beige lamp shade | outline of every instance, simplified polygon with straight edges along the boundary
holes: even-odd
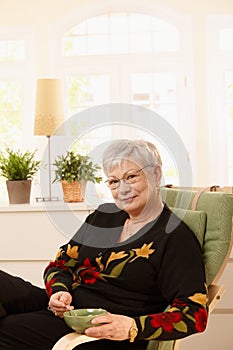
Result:
[[[36,103],[35,110],[34,133],[36,135],[41,135],[50,136],[57,133],[55,132],[64,121],[64,110],[63,106],[62,85],[60,79],[38,79],[36,89]]]

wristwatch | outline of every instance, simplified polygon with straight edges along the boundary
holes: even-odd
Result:
[[[130,329],[129,330],[129,342],[134,342],[135,339],[138,333],[138,330],[135,320],[133,320],[133,323]]]

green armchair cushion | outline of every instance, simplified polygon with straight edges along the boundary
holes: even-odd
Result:
[[[204,238],[206,229],[206,224],[207,216],[205,212],[201,211],[197,211],[187,210],[179,208],[171,208],[172,212],[177,215],[180,219],[184,221],[187,226],[193,231],[197,238],[202,248],[204,242]]]
[[[203,254],[203,259],[205,267],[207,285],[210,285],[216,278],[228,253],[231,241],[233,205],[233,197],[231,194],[220,192],[203,192],[200,196],[197,203],[196,211],[203,212],[206,216],[206,229],[203,236],[202,248]],[[174,207],[178,212],[180,208],[191,212],[192,202],[196,194],[195,191],[184,190],[165,188],[161,188],[161,194],[163,199],[169,207]],[[184,217],[183,219],[193,231],[196,235],[197,233],[196,229],[187,222]],[[199,235],[198,239],[201,243],[201,238]],[[191,216],[189,220],[192,220]]]

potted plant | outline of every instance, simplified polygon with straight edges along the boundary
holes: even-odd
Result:
[[[34,158],[36,151],[32,152],[28,151],[24,152],[24,153],[19,150],[15,151],[9,148],[6,148],[5,152],[0,154],[0,175],[7,179],[6,183],[7,187],[9,200],[10,204],[16,204],[29,203],[30,201],[31,185],[32,179],[38,171],[40,167],[41,161],[37,160],[34,160]]]
[[[55,160],[54,164],[55,168],[55,177],[53,182],[61,182],[63,190],[65,202],[80,202],[84,201],[86,185],[87,181],[90,181],[94,183],[100,183],[102,177],[97,174],[100,169],[100,166],[92,162],[89,156],[85,155],[82,155],[71,150],[72,151],[67,151],[65,155],[58,156]]]

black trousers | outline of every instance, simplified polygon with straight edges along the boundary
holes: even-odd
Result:
[[[12,276],[0,270],[0,350],[27,350],[31,349],[40,350],[50,350],[59,338],[72,331],[61,318],[55,316],[51,311],[47,310],[48,302],[48,298],[45,290],[35,286],[18,277]],[[147,343],[143,341],[131,343],[127,341],[120,341],[99,340],[79,345],[76,350],[145,350]]]

